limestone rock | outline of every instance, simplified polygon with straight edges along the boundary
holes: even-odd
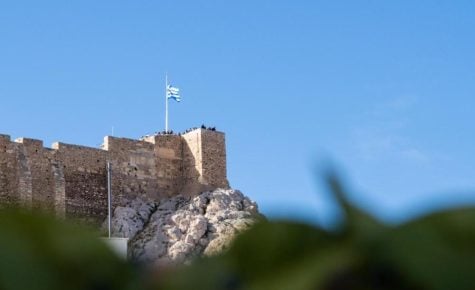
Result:
[[[113,214],[113,218],[111,224],[112,235],[115,237],[123,237],[130,238],[135,236],[138,232],[142,231],[145,224],[147,223],[151,213],[155,211],[157,206],[154,202],[147,202],[140,199],[135,199],[125,204],[124,206],[116,207]],[[107,219],[102,226],[104,231],[107,227]]]
[[[136,199],[121,207],[116,207],[112,222],[113,236],[129,237],[129,255],[131,259],[141,262],[149,262],[161,264],[188,263],[193,257],[204,255],[212,255],[217,254],[228,248],[230,244],[237,234],[247,229],[261,217],[258,211],[257,204],[245,196],[240,191],[229,189],[215,189],[217,190],[202,193],[193,197],[177,196],[165,199],[155,203]]]

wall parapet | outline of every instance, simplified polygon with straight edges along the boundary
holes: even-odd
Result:
[[[4,134],[0,134],[0,139],[5,141],[9,141],[11,140],[11,136],[9,135]]]
[[[41,140],[29,138],[25,138],[24,137],[15,139],[16,144],[17,143],[20,143],[24,145],[25,146],[30,146],[34,147],[43,148],[43,141]]]

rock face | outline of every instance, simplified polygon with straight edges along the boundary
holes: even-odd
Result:
[[[205,192],[193,197],[177,196],[162,200],[158,202],[149,202],[138,199],[130,201],[125,207],[116,207],[112,221],[112,236],[129,238],[129,257],[136,261],[163,264],[186,263],[194,257],[201,255],[212,255],[225,250],[236,235],[249,227],[261,217],[256,204],[237,190],[227,189],[217,189],[210,192]]]

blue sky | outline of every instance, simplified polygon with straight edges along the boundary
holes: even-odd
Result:
[[[228,155],[228,173],[231,184],[258,202],[263,212],[269,216],[302,218],[311,221],[330,220],[336,210],[322,183],[321,169],[333,164],[343,176],[355,202],[387,220],[397,221],[436,208],[475,202],[475,137],[474,124],[475,94],[475,1],[107,1],[18,1],[0,2],[0,132],[10,134],[14,138],[22,136],[43,139],[48,146],[54,140],[97,147],[114,126],[116,135],[133,138],[164,128],[164,80],[166,70],[172,82],[182,90],[182,104],[170,103],[170,125],[176,132],[205,123],[226,132]]]

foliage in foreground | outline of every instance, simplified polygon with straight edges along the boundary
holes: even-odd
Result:
[[[78,289],[135,289],[136,283],[136,278],[129,265],[116,256],[91,232],[74,225],[56,220],[51,217],[42,214],[10,209],[0,212],[0,290],[25,290],[42,289],[46,290],[65,289],[71,290]]]
[[[463,209],[434,214],[396,227],[389,227],[348,204],[341,186],[334,177],[329,177],[329,185],[346,213],[345,221],[338,230],[329,232],[307,225],[290,222],[261,222],[238,238],[228,252],[216,257],[196,260],[192,265],[151,271],[139,270],[115,257],[94,235],[46,217],[16,212],[5,212],[0,214],[0,289],[50,289],[273,289],[321,289],[325,290],[352,289],[397,289],[401,290],[422,289],[475,289],[475,209]]]

